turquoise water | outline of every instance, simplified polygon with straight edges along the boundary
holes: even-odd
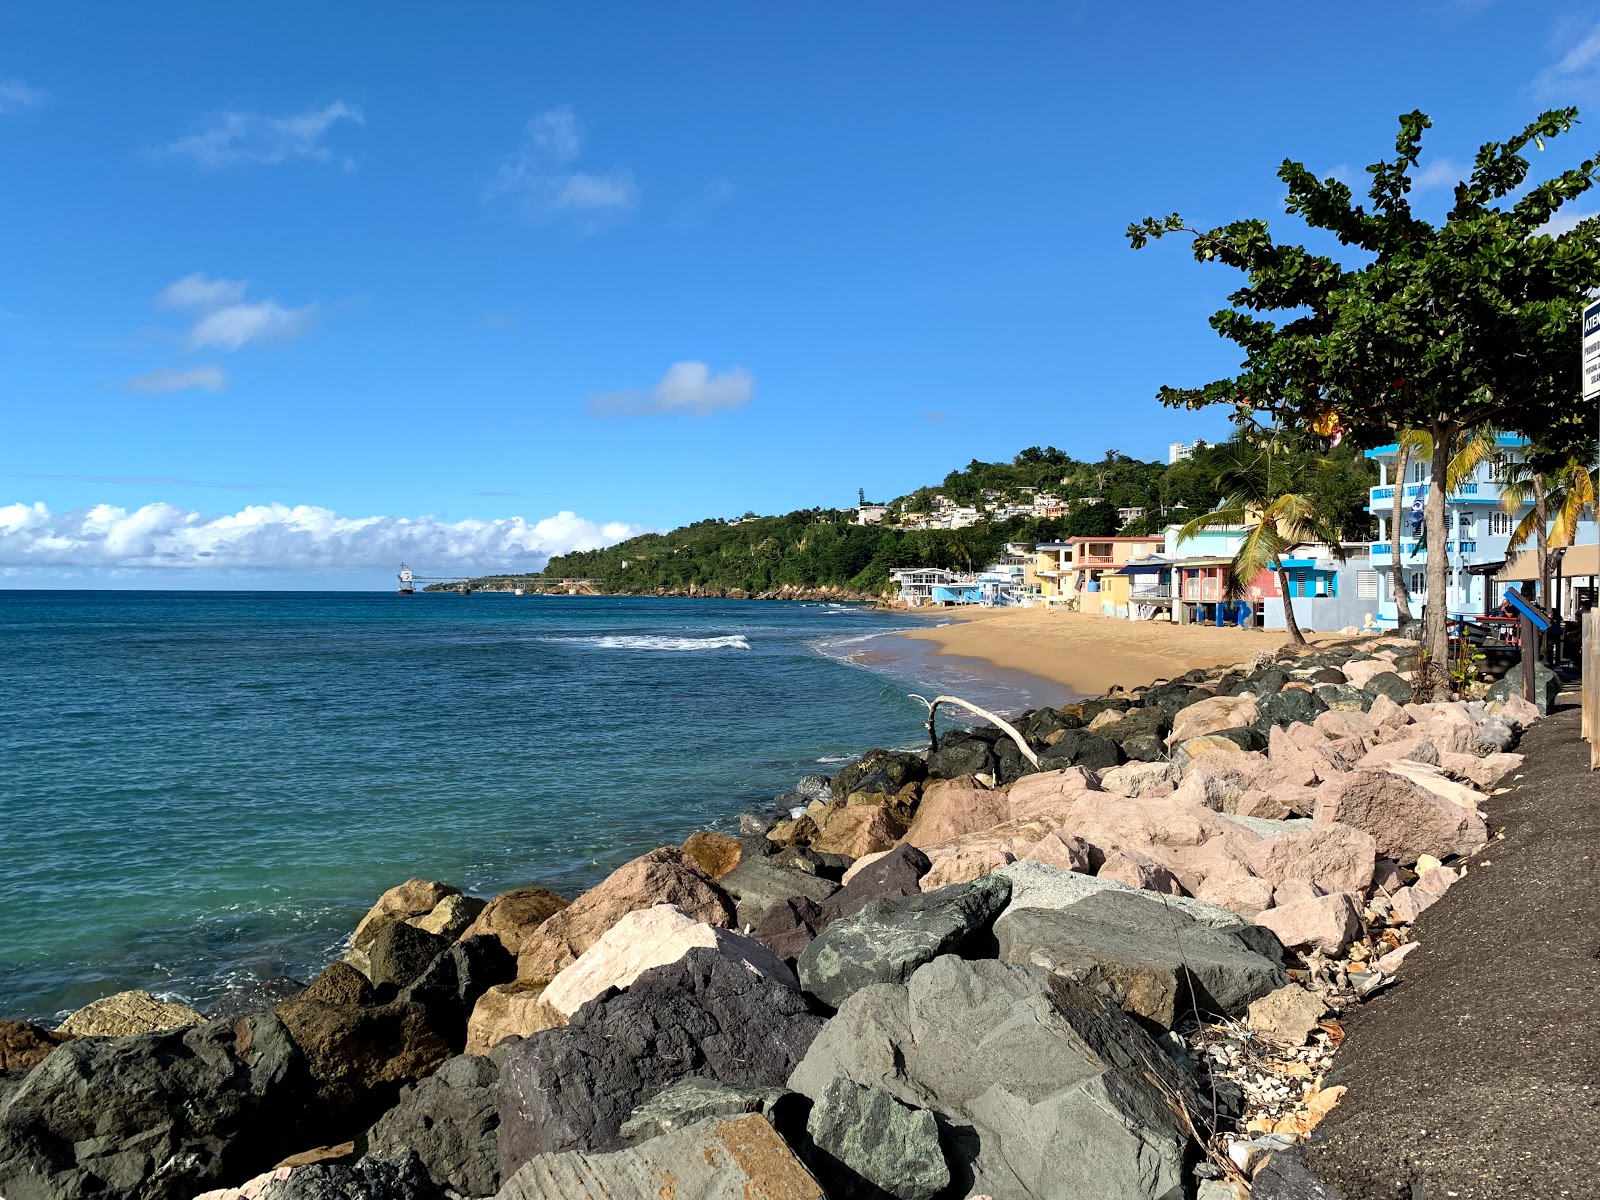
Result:
[[[704,827],[730,828],[741,810],[868,746],[921,744],[923,711],[906,691],[938,687],[1012,710],[1052,699],[1026,677],[969,673],[916,642],[881,635],[922,621],[840,605],[624,598],[279,593],[0,592],[0,819],[5,849],[0,896],[0,1016],[49,1017],[110,992],[137,986],[204,1007],[278,977],[306,978],[329,959],[379,892],[411,875],[448,880],[477,895],[534,882],[572,896],[630,857]]]

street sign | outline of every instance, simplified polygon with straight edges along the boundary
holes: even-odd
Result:
[[[1583,399],[1588,400],[1600,397],[1600,300],[1587,304],[1583,311],[1582,353],[1583,360]]]
[[[1508,588],[1503,599],[1511,603],[1521,616],[1526,618],[1541,632],[1547,631],[1551,624],[1549,616],[1541,606],[1527,599],[1516,588]]]

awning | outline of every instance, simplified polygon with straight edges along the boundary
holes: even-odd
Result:
[[[1593,543],[1567,547],[1560,551],[1561,558],[1559,572],[1564,577],[1590,577],[1600,575],[1600,547]],[[1531,581],[1537,578],[1537,557],[1534,550],[1522,550],[1511,556],[1496,578],[1502,582],[1518,582]],[[1552,577],[1557,573],[1555,558],[1558,552],[1552,548],[1550,569]]]
[[[1127,563],[1114,573],[1123,575],[1152,574],[1170,568],[1173,564],[1167,561],[1151,560],[1140,560]]]

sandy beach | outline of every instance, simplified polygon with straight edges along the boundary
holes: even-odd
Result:
[[[1144,622],[1036,608],[985,609],[974,607],[948,610],[951,623],[906,632],[903,636],[936,643],[939,654],[967,657],[1050,680],[1081,695],[1096,695],[1115,685],[1135,688],[1158,678],[1172,678],[1193,668],[1245,661],[1261,650],[1275,649],[1287,640],[1287,632]]]

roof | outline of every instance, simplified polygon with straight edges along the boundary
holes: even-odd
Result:
[[[1066,539],[1066,542],[1057,544],[1066,545],[1091,542],[1097,543],[1114,542],[1163,542],[1163,535],[1098,536],[1088,536],[1076,535]]]
[[[1563,577],[1584,577],[1600,575],[1600,546],[1593,544],[1565,547],[1561,552],[1560,572]],[[1526,550],[1512,555],[1496,578],[1502,582],[1530,581],[1537,578],[1537,559],[1534,551]],[[1552,577],[1556,574],[1556,549],[1552,547],[1550,568]]]
[[[1495,435],[1497,445],[1510,448],[1526,446],[1530,444],[1527,439],[1518,435],[1501,432]],[[1374,458],[1393,457],[1398,455],[1398,443],[1367,449],[1363,455],[1368,458]],[[1425,461],[1425,457],[1413,452],[1413,458],[1419,461]]]

